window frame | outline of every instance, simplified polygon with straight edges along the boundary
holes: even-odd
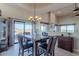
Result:
[[[74,33],[75,31],[75,24],[62,24],[57,26],[60,26],[60,33],[61,31],[61,26],[66,26],[66,32],[69,33]],[[68,32],[67,27],[68,26],[69,26],[72,25],[74,26],[74,32]]]

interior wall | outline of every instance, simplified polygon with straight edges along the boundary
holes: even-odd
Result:
[[[4,19],[0,19],[0,41],[2,39],[2,35],[3,29],[3,25],[2,20]]]
[[[60,18],[60,24],[76,24],[75,27],[75,33],[72,34],[72,37],[74,37],[74,49],[78,50],[79,52],[79,16],[77,16],[71,17],[73,16],[69,17],[70,16],[66,17]],[[66,34],[68,33],[63,33]]]
[[[15,5],[9,4],[2,3],[4,4],[0,4],[0,9],[2,13],[2,16],[5,17],[9,17],[22,19],[26,19],[28,14],[28,17],[30,15],[28,11],[22,8]]]
[[[41,18],[41,22],[49,23],[48,22],[48,13],[43,14],[39,15],[42,19]]]

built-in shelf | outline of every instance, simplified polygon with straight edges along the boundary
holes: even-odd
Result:
[[[8,26],[7,20],[3,19],[5,18],[0,18],[0,52],[5,51],[3,50],[7,50],[8,45],[8,41],[7,36],[8,38],[8,31],[7,33],[8,29],[8,28],[7,24]]]

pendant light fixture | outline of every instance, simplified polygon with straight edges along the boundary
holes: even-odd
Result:
[[[36,15],[36,3],[33,4],[34,8],[34,15],[33,16],[29,16],[28,20],[36,22],[41,20],[41,17]]]

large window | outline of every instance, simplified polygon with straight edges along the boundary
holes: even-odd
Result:
[[[22,22],[15,22],[15,43],[19,41],[17,40],[18,38],[18,34],[19,34],[23,35],[24,31],[24,23]]]
[[[48,25],[46,24],[41,24],[41,31],[43,32],[47,32],[48,30]]]
[[[74,31],[74,25],[71,25],[67,26],[67,32],[73,33]]]
[[[61,32],[66,32],[66,26],[61,26]]]
[[[57,32],[57,26],[55,25],[52,27],[53,31],[53,32]]]
[[[27,22],[15,21],[15,43],[18,42],[17,37],[18,39],[18,34],[25,35],[32,35],[32,26],[31,22]]]
[[[75,30],[74,29],[75,25],[62,25],[60,26],[61,32],[63,32],[74,33]]]
[[[25,34],[29,34],[32,35],[32,25],[29,21],[29,23],[25,23]]]

